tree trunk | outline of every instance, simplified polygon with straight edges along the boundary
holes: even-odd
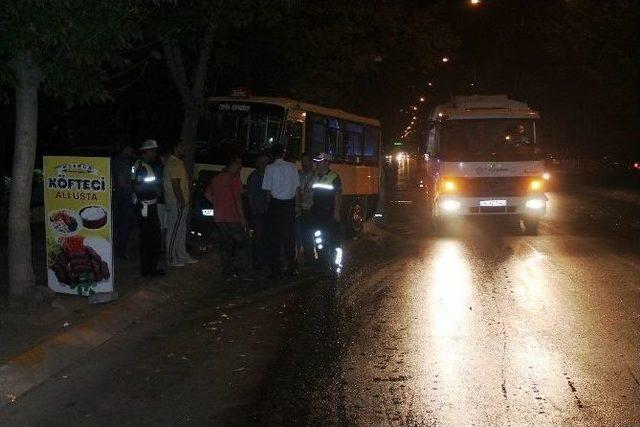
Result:
[[[204,93],[210,59],[211,59],[214,34],[214,25],[209,25],[204,36],[200,50],[198,60],[193,71],[193,78],[189,80],[182,56],[182,52],[178,40],[166,37],[160,41],[164,51],[166,63],[182,99],[184,116],[180,138],[180,142],[185,146],[185,164],[191,181],[194,170],[195,141],[199,119],[204,101]]]
[[[9,290],[11,296],[25,296],[35,287],[35,280],[31,252],[30,206],[32,189],[32,180],[36,149],[38,116],[38,89],[41,79],[41,74],[37,65],[33,62],[30,52],[22,52],[11,61],[11,65],[15,72],[17,81],[15,86],[16,112],[15,146],[13,160],[13,167],[9,206],[8,241]]]
[[[185,148],[185,165],[191,182],[193,180],[195,145],[195,139],[197,135],[197,131],[200,115],[200,106],[184,107],[184,115],[180,139]]]

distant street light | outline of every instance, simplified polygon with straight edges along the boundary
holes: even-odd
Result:
[[[411,107],[414,109],[412,110],[417,110],[419,109],[415,106]]]
[[[425,98],[423,97],[421,97],[419,98],[420,102],[424,102],[425,100]]]
[[[443,57],[442,58],[442,62],[445,63],[449,62],[450,58],[449,60],[449,57],[445,56]]]
[[[481,2],[481,0],[470,0],[469,3],[474,6],[479,5]]]

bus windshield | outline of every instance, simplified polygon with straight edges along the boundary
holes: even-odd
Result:
[[[466,119],[464,120],[449,120],[444,122],[440,131],[440,154],[443,160],[450,161],[489,161],[493,160],[512,161],[537,160],[541,158],[541,150],[536,141],[535,124],[533,120],[527,119]]]
[[[251,156],[262,150],[267,149],[280,142],[285,114],[284,108],[276,105],[236,102],[223,102],[211,104],[210,114],[201,120],[199,127],[197,142],[197,161],[203,163],[211,163],[215,160],[219,161],[231,151],[239,152]]]

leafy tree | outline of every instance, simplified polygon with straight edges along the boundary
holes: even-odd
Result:
[[[72,102],[106,101],[109,97],[103,84],[106,77],[105,63],[118,59],[117,50],[127,48],[131,39],[136,36],[135,5],[122,0],[3,0],[0,4],[0,82],[10,85],[15,90],[16,114],[15,142],[8,224],[9,286],[10,294],[16,296],[26,296],[34,289],[35,281],[32,265],[31,250],[30,211],[31,187],[36,148],[38,121],[38,101],[40,92]]]
[[[160,39],[166,63],[181,99],[184,112],[180,140],[186,147],[186,161],[188,170],[193,171],[194,141],[206,94],[212,91],[206,86],[210,79],[210,65],[216,49],[220,54],[217,59],[220,65],[224,60],[225,46],[232,41],[230,37],[235,29],[245,29],[254,24],[273,24],[279,20],[282,8],[291,3],[283,0],[265,2],[260,0],[185,0],[161,7],[149,29]]]

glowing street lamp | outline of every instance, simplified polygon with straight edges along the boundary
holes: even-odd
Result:
[[[473,6],[477,6],[477,5],[481,4],[481,0],[469,0],[469,4]]]
[[[431,87],[433,87],[433,83],[432,82],[428,82],[428,86]]]
[[[424,102],[425,100],[425,98],[423,97],[421,97],[419,98],[420,102]]]
[[[450,58],[446,56],[442,57],[442,62],[444,63],[448,63],[450,60]]]
[[[414,106],[412,107],[414,111],[419,109],[415,106]]]

